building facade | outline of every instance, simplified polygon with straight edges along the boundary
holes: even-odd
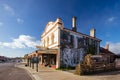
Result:
[[[71,30],[64,27],[63,21],[59,18],[57,18],[55,22],[48,22],[48,23],[45,28],[43,34],[41,36],[41,41],[42,45],[41,46],[37,46],[38,50],[28,55],[30,56],[28,57],[32,57],[37,56],[40,58],[40,64],[43,65],[52,67],[56,68],[63,67],[67,67],[72,66],[72,67],[76,66],[76,64],[80,63],[83,59],[85,54],[89,53],[94,54],[99,54],[100,42],[101,40],[97,38],[96,37],[96,31],[95,29],[91,29],[90,31],[90,35],[82,34],[84,33],[77,32],[76,21],[76,17],[73,17],[72,20],[72,28]]]

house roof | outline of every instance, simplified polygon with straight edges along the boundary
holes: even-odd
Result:
[[[114,55],[116,54],[102,47],[100,47],[100,53],[110,54]]]
[[[99,41],[103,41],[102,40],[88,35],[86,34],[81,33],[76,31],[70,30],[72,29],[63,28],[63,30],[75,33],[75,34],[82,35],[89,38]]]

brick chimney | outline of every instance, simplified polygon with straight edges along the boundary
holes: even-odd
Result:
[[[72,29],[73,31],[77,31],[76,25],[76,21],[77,17],[73,16],[72,19]]]
[[[90,36],[92,37],[96,37],[96,28],[95,30],[94,28],[90,30]]]
[[[106,43],[106,49],[109,50],[109,45],[110,44]]]

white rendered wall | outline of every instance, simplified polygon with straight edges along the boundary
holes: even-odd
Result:
[[[50,48],[57,48],[58,44],[59,46],[58,39],[58,30],[59,28],[63,28],[63,25],[61,20],[59,19],[58,19],[54,22],[49,22],[46,27],[44,33],[43,33],[41,38],[42,46],[46,45],[45,46],[45,47]],[[52,39],[52,34],[54,34],[54,39],[52,42],[53,37]],[[48,37],[49,39],[49,44],[47,41]],[[60,23],[61,23],[61,24],[60,25]],[[45,42],[44,43],[44,41],[45,41]],[[53,43],[53,41],[54,41],[54,42]],[[48,44],[47,45],[47,43],[48,43]]]

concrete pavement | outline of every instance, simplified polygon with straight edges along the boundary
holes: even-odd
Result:
[[[94,80],[92,77],[88,76],[81,76],[75,75],[72,73],[67,72],[53,69],[46,67],[39,67],[39,71],[38,72],[34,71],[36,70],[29,67],[25,67],[24,65],[21,65],[17,66],[25,69],[29,72],[31,73],[31,76],[32,74],[35,79],[36,80]]]

